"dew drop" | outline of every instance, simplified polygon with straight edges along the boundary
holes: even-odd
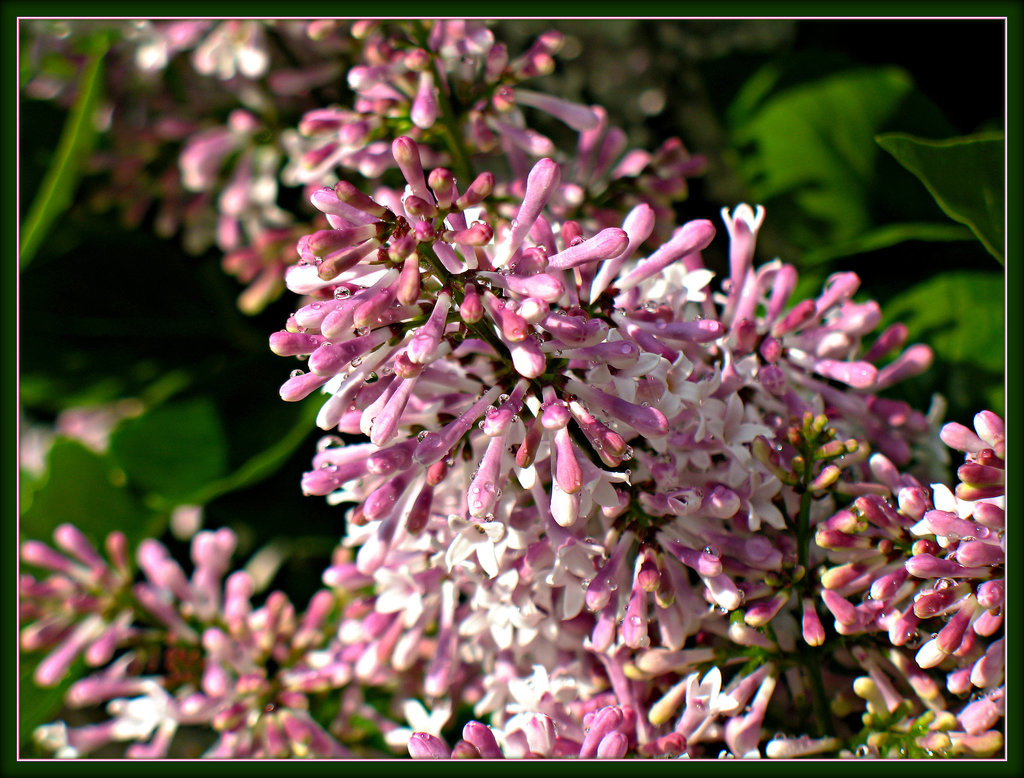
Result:
[[[305,374],[305,372],[301,369],[295,369],[290,372],[290,378],[296,378]]]
[[[704,546],[703,553],[706,555],[716,559],[720,558],[720,551],[715,547],[710,545]]]
[[[350,297],[352,293],[350,289],[346,287],[339,287],[334,290],[334,299],[344,299]]]
[[[340,437],[332,435],[321,437],[316,446],[317,452],[322,452],[329,449],[343,446],[344,442]]]
[[[423,430],[417,434],[417,439],[418,441],[422,441],[429,435],[429,431]]]
[[[321,347],[331,347],[333,344],[330,342],[326,341],[321,344]]]
[[[362,362],[362,358],[357,356],[358,357],[354,357],[351,361],[351,365],[354,367],[358,367]]]
[[[507,394],[501,394],[497,399],[498,404],[503,404],[509,400],[509,395]]]
[[[373,383],[375,382],[380,378],[376,372],[370,372],[363,381],[366,383]]]

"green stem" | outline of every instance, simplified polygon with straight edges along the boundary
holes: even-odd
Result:
[[[812,596],[811,587],[812,579],[809,568],[810,534],[810,513],[813,496],[808,486],[813,479],[814,449],[809,446],[805,452],[805,463],[802,475],[802,481],[805,491],[801,494],[800,507],[797,519],[797,546],[798,564],[804,571],[799,583],[800,598]],[[829,702],[825,692],[820,658],[811,647],[801,644],[800,656],[804,677],[811,689],[811,702],[820,736],[833,735],[835,731]]]
[[[829,701],[825,691],[820,658],[809,646],[801,645],[800,657],[804,672],[805,679],[809,684],[811,692],[811,701],[819,736],[829,736],[835,734],[835,730]]]
[[[445,82],[438,67],[437,59],[431,56],[431,66],[434,76],[434,81],[437,88],[440,128],[446,144],[453,158],[453,172],[458,180],[463,181],[463,187],[467,187],[475,177],[473,167],[469,160],[469,154],[462,141],[458,122],[448,93],[442,86]],[[428,32],[422,23],[417,23],[415,30],[416,41],[423,49],[428,50]]]

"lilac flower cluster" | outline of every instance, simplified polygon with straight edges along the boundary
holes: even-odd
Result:
[[[344,532],[319,590],[301,613],[278,591],[257,605],[252,575],[229,569],[236,538],[226,529],[194,536],[191,577],[155,539],[139,544],[134,571],[123,535],[108,537],[105,558],[70,524],[57,528],[55,544],[23,543],[22,559],[48,576],[21,575],[22,649],[48,651],[35,672],[39,685],[56,685],[79,660],[98,672],[75,681],[66,698],[70,706],[107,706],[109,720],[79,728],[59,722],[37,729],[36,741],[59,757],[83,755],[125,741],[130,756],[165,756],[179,727],[199,725],[215,733],[205,755],[219,757],[381,755],[365,742],[373,731],[390,750],[417,758],[628,757],[991,756],[1002,752],[1004,708],[1005,433],[999,415],[980,412],[973,432],[886,396],[887,389],[929,368],[933,353],[898,323],[876,333],[883,318],[877,302],[857,300],[858,276],[837,272],[815,296],[797,300],[797,270],[780,260],[754,264],[765,209],[742,204],[720,213],[728,238],[728,273],[718,281],[701,254],[716,240],[716,224],[700,218],[676,226],[672,207],[703,163],[672,140],[652,154],[632,149],[601,108],[574,104],[520,86],[551,69],[561,36],[549,32],[513,58],[483,21],[352,22],[360,60],[346,72],[354,103],[311,109],[282,141],[291,161],[259,139],[267,128],[253,106],[234,110],[225,126],[182,134],[181,187],[211,199],[226,268],[253,284],[242,305],[253,312],[281,286],[301,298],[269,348],[301,363],[279,387],[286,402],[324,395],[316,424],[325,432],[300,488],[343,509]],[[196,69],[230,82],[266,74],[268,34],[307,36],[340,53],[339,22],[284,27],[254,22],[139,27],[138,56],[153,69],[189,49]],[[577,134],[572,156],[529,125],[534,110],[553,116]],[[945,463],[934,439],[966,454],[955,492],[925,476]],[[277,207],[277,183],[304,186],[313,214],[300,223]],[[313,59],[275,87],[284,93],[331,80]]]

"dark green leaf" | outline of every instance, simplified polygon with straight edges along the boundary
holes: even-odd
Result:
[[[901,69],[892,67],[846,71],[788,89],[764,100],[748,121],[734,130],[734,141],[747,149],[741,153],[741,169],[757,202],[766,203],[781,197],[802,214],[801,220],[828,242],[850,240],[872,225],[867,194],[872,181],[877,150],[872,139],[913,89],[912,79]],[[800,245],[813,245],[814,241],[809,237],[796,236]]]
[[[193,502],[203,504],[225,493],[250,486],[274,473],[292,454],[300,443],[307,438],[322,404],[322,398],[314,397],[301,404],[296,422],[286,434],[266,449],[254,455],[228,476],[209,483],[191,498]]]
[[[939,141],[923,139],[900,133],[889,133],[877,137],[876,142],[923,182],[944,212],[953,219],[969,227],[990,253],[1004,264],[1004,138],[1002,134],[970,136]]]
[[[801,257],[801,266],[821,264],[842,257],[846,257],[870,252],[896,245],[908,241],[948,241],[973,240],[971,231],[961,226],[944,223],[922,222],[924,223],[903,223],[887,225],[869,231],[852,240],[830,245],[817,250],[809,251]]]
[[[20,528],[23,537],[52,542],[52,531],[62,523],[73,523],[98,544],[112,530],[122,530],[131,541],[137,541],[160,530],[163,519],[147,511],[119,481],[119,474],[106,457],[96,454],[75,440],[58,438],[50,450],[45,479],[33,492],[31,502],[21,515]]]
[[[21,233],[19,265],[23,267],[28,264],[53,223],[70,205],[80,177],[84,162],[94,146],[97,135],[94,118],[101,99],[103,67],[103,61],[109,42],[107,32],[99,32],[89,40],[89,54],[82,70],[77,99],[68,116],[57,148],[45,177],[25,220]]]
[[[731,165],[742,179],[750,201],[764,205],[769,215],[758,239],[764,252],[794,260],[809,252],[818,263],[847,253],[847,247],[884,224],[944,222],[940,208],[902,176],[896,161],[880,151],[873,137],[887,130],[912,128],[916,132],[949,127],[936,106],[916,89],[910,75],[900,67],[842,68],[827,59],[806,59],[795,70],[787,58],[766,64],[750,76],[726,111],[733,147]]]
[[[221,421],[213,404],[203,397],[191,400],[160,405],[137,417],[123,422],[111,436],[110,453],[133,484],[154,493],[172,505],[191,500],[190,496],[226,474],[227,445]]]
[[[886,323],[901,321],[908,326],[909,342],[925,342],[935,351],[936,363],[926,377],[930,390],[942,393],[960,414],[972,414],[986,406],[1001,413],[1004,398],[1001,377],[1005,370],[1004,345],[1004,280],[998,273],[977,271],[953,271],[936,276],[890,299],[883,307]]]

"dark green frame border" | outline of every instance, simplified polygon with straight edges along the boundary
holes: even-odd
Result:
[[[17,381],[17,192],[16,51],[17,17],[104,15],[115,16],[359,16],[353,7],[343,3],[303,2],[286,4],[259,2],[158,2],[145,5],[143,15],[137,3],[102,1],[84,5],[79,2],[2,2],[3,80],[3,234],[6,245],[0,287],[0,353],[4,379],[0,387],[0,451],[3,455],[3,552],[5,559],[1,618],[4,626],[2,678],[17,678],[15,601]],[[554,18],[598,16],[629,17],[890,17],[1005,17],[1007,21],[1007,125],[1011,130],[1007,160],[1009,213],[1020,212],[1022,168],[1020,145],[1023,31],[1024,10],[1015,2],[878,2],[871,0],[860,2],[644,2],[629,4],[600,2],[556,4],[526,0],[496,8],[464,2],[431,5],[396,0],[373,8],[389,16],[435,16],[482,16],[481,11],[491,11],[491,16]],[[1014,441],[1024,440],[1016,392],[1021,388],[1022,279],[1020,221],[1010,219],[1007,232],[1007,422],[1010,441],[1008,465],[1019,477],[1008,476],[1009,484],[1023,483]],[[137,772],[141,766],[128,763],[100,763],[16,762],[17,747],[14,729],[6,725],[0,731],[3,774],[47,774],[62,766],[76,773]],[[1004,762],[985,761],[977,766],[989,776],[1021,774],[1021,742],[1009,736],[1010,728],[1021,721],[1021,686],[1018,664],[1009,663],[1008,760]],[[661,764],[653,770],[680,770],[734,774],[753,769],[780,774],[822,769],[818,763],[719,762],[682,765]],[[191,763],[187,770],[227,770],[245,775],[282,770],[275,763],[234,762],[229,765]],[[480,770],[479,764],[391,762],[387,767],[449,774]],[[603,773],[622,771],[619,764],[532,763],[529,770],[596,769]],[[15,684],[3,683],[4,722],[17,721]],[[1022,575],[1012,568],[1008,576],[1012,610],[1020,612]],[[962,771],[964,764],[929,761],[927,771],[934,776]],[[340,767],[333,763],[292,763],[297,769],[336,775]],[[1007,625],[1008,646],[1019,647],[1021,623],[1014,617]],[[830,762],[828,770],[863,773],[863,762]],[[165,773],[181,770],[180,764],[150,763],[141,769]],[[1008,558],[1019,559],[1022,546],[1018,535],[1010,533]],[[525,764],[490,764],[486,770],[521,770]]]

